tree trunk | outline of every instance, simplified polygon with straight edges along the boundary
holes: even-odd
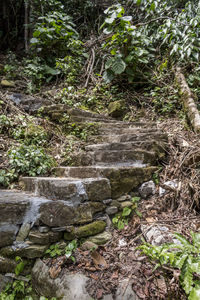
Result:
[[[29,23],[29,0],[25,0],[25,22],[24,27],[25,25],[24,34],[25,50],[27,52],[28,52],[29,44],[29,31],[28,27]]]
[[[200,115],[192,93],[186,81],[185,77],[181,71],[181,70],[178,66],[175,70],[175,75],[176,81],[180,90],[180,92],[184,107],[186,111],[188,117],[195,132],[200,132]]]

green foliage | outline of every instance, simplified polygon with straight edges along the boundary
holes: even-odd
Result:
[[[1,115],[0,116],[0,134],[9,134],[11,127],[12,129],[13,124],[12,119],[3,114]]]
[[[18,276],[23,271],[25,266],[24,262],[21,257],[17,256],[18,257],[15,257],[16,262],[18,263],[16,267],[15,268],[15,274]]]
[[[32,57],[34,58],[25,59],[23,62],[24,65],[23,74],[31,80],[31,81],[28,86],[28,88],[29,92],[33,92],[38,88],[40,88],[42,83],[45,81],[48,83],[49,81],[59,74],[60,74],[60,71],[55,68],[51,68],[43,58],[39,57]]]
[[[42,175],[48,172],[54,164],[53,160],[50,156],[45,153],[43,148],[33,145],[25,145],[23,144],[18,147],[14,147],[12,148],[8,151],[8,155],[10,167],[14,169],[17,174],[21,174],[25,175],[32,176]]]
[[[54,55],[58,57],[63,57],[67,51],[71,51],[68,43],[73,39],[78,39],[78,33],[76,32],[74,23],[72,21],[71,17],[60,12],[55,11],[46,14],[46,15],[38,18],[40,22],[36,24],[33,34],[33,38],[31,40],[32,47],[36,49],[37,53],[40,53],[41,56],[45,58],[49,55],[53,56]]]
[[[15,280],[11,283],[9,283],[6,287],[0,294],[0,300],[33,300],[36,298],[32,296],[33,292],[30,282],[31,277],[30,276],[26,276],[26,281],[19,280]],[[42,300],[47,300],[49,299],[41,295],[39,299],[37,295],[37,299]],[[50,299],[48,300],[56,300],[56,298],[54,297]]]
[[[0,296],[0,300],[22,300],[20,299],[29,300],[33,300],[32,296],[31,295],[32,289],[29,285],[29,283],[21,280],[13,280],[15,281],[11,284],[8,284],[5,289],[5,290],[1,292]]]
[[[33,300],[32,295],[31,297],[32,291],[32,287],[30,283],[31,278],[28,274],[24,280],[15,279],[12,283],[9,283],[6,287],[0,294],[0,300],[22,300],[20,299],[29,300]],[[25,264],[21,258],[22,257],[17,256],[15,259],[17,263],[17,265],[15,268],[15,272],[16,276],[19,276],[22,272],[24,270]]]
[[[49,249],[46,250],[45,253],[47,255],[51,257],[51,258],[59,256],[61,256],[61,255],[63,251],[63,249],[60,249],[60,245],[58,244],[54,244],[50,246]]]
[[[138,206],[138,202],[140,199],[140,197],[133,197],[132,200],[133,204],[132,207],[124,207],[122,212],[115,215],[115,216],[112,220],[113,224],[120,230],[124,229],[125,226],[128,225],[129,220],[133,212],[134,212],[140,217],[141,217],[141,213],[139,212],[137,208]]]
[[[199,46],[200,30],[199,32],[200,5],[198,1],[184,1],[179,2],[175,1],[151,0],[135,0],[126,5],[126,9],[120,4],[114,5],[110,7],[105,11],[106,17],[102,27],[107,36],[106,41],[103,45],[103,49],[107,51],[106,54],[108,58],[105,67],[106,70],[103,76],[106,82],[112,81],[116,76],[123,73],[127,78],[129,82],[134,82],[138,77],[148,78],[150,74],[147,71],[147,66],[153,66],[157,60],[165,55],[169,59],[170,63],[179,62],[185,65],[190,65],[191,63],[198,64],[199,54],[198,48]]]
[[[6,170],[0,170],[0,186],[4,187],[8,187],[14,180],[18,178],[18,176],[15,171],[15,169],[10,169]]]
[[[75,259],[73,255],[72,255],[75,250],[76,250],[77,246],[77,242],[76,240],[72,240],[64,249],[59,243],[51,245],[49,248],[49,249],[46,250],[45,255],[52,257],[50,258],[57,257],[63,255],[65,255],[67,259],[71,259],[74,263],[75,261]]]
[[[65,248],[65,254],[66,258],[70,258],[74,263],[75,261],[75,259],[73,255],[72,255],[73,253],[76,249],[78,245],[77,246],[77,242],[76,240],[72,240]]]
[[[32,145],[43,146],[47,143],[48,137],[48,135],[44,128],[40,126],[30,122],[24,122],[23,124],[18,126],[12,130],[12,134],[11,134],[13,138],[19,141],[25,145]]]
[[[69,123],[69,124],[65,126],[66,131],[71,135],[73,135],[80,139],[84,141],[87,141],[89,136],[93,135],[97,135],[98,133],[98,129],[94,123],[87,123],[83,125],[79,125],[76,123]]]
[[[8,51],[8,52],[5,58],[5,63],[3,71],[4,76],[8,79],[12,79],[17,77],[18,73],[19,65],[19,61],[18,61],[16,56],[14,52]]]
[[[150,244],[146,243],[139,247],[142,251],[145,254],[153,261],[157,263],[155,268],[161,267],[164,265],[169,265],[175,269],[180,269],[180,278],[179,276],[180,283],[188,297],[189,300],[194,300],[199,299],[200,291],[200,283],[199,279],[200,271],[200,233],[191,232],[191,242],[182,235],[178,233],[174,234],[175,238],[180,242],[176,244],[164,244],[160,246],[154,246]]]
[[[147,95],[151,97],[151,99],[153,106],[154,111],[159,113],[162,115],[171,115],[172,113],[174,114],[177,110],[181,110],[179,98],[177,89],[173,88],[173,86],[166,85],[161,87],[157,86],[153,89],[151,89],[150,94],[144,93]]]
[[[105,11],[105,14],[107,14],[107,18],[102,26],[104,34],[108,35],[108,37],[103,45],[103,49],[109,50],[108,58],[105,65],[105,71],[103,77],[106,82],[111,82],[115,77],[115,75],[119,75],[123,73],[127,76],[129,82],[132,82],[134,78],[136,72],[139,72],[143,64],[147,64],[152,56],[149,50],[155,50],[149,47],[149,41],[148,37],[141,32],[137,30],[136,26],[132,26],[132,16],[125,16],[125,11],[124,7],[119,4],[112,6]]]

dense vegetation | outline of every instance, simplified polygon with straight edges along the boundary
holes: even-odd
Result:
[[[200,35],[200,1],[166,0],[136,0],[122,1],[86,0],[3,0],[0,4],[0,48],[2,60],[0,66],[0,76],[9,83],[22,82],[19,90],[26,94],[39,94],[45,97],[51,96],[54,102],[97,112],[104,112],[111,101],[125,99],[127,109],[121,119],[128,120],[136,120],[143,115],[144,110],[151,111],[151,119],[177,116],[185,122],[186,118],[180,102],[178,89],[174,79],[174,68],[181,66],[198,106],[200,75],[199,59]],[[76,138],[86,142],[88,135],[96,134],[97,130],[92,123],[83,128],[75,124],[68,127],[68,116],[64,115],[58,124],[53,124],[41,110],[34,117],[23,114],[16,115],[12,110],[7,112],[7,105],[0,99],[0,110],[5,112],[0,115],[0,134],[5,134],[9,141],[6,164],[0,171],[0,186],[7,187],[18,179],[20,175],[34,176],[47,174],[53,166],[63,161],[72,164],[70,154],[76,146]],[[192,300],[199,299],[199,235],[191,232],[192,244],[181,236],[176,236],[182,244],[178,246],[171,245],[155,247],[145,243],[140,249],[153,261],[159,262],[157,266],[168,265],[172,268],[179,269],[181,273],[180,283],[186,294]],[[23,294],[28,287],[18,281],[14,286],[10,286],[4,294],[0,294],[0,299],[13,299],[16,295]],[[126,207],[122,213],[115,216],[113,222],[119,230],[128,224],[131,213]],[[131,107],[137,108],[138,112],[133,117]],[[137,196],[135,202],[135,213],[141,216],[137,209]],[[14,297],[6,298],[9,293]],[[56,154],[55,147],[60,148]],[[52,248],[49,253],[56,249]]]

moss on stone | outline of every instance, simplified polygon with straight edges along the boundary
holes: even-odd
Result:
[[[64,234],[64,239],[67,240],[71,240],[75,238],[79,238],[92,236],[97,234],[103,232],[106,226],[106,223],[103,221],[96,221],[89,224],[84,225],[79,227],[73,228],[71,232],[68,232]]]
[[[125,110],[126,110],[125,103],[123,100],[118,100],[120,101],[115,101],[110,103],[108,107],[108,111],[109,115],[115,118],[115,117],[118,118],[123,117]]]

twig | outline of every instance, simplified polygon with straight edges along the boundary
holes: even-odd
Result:
[[[158,20],[167,19],[175,21],[173,18],[167,16],[163,17],[165,16],[161,17],[159,17],[148,21],[144,23],[139,23],[135,25],[133,25],[137,27],[146,25],[150,23],[158,21]],[[176,20],[176,23],[181,25],[188,26],[190,25],[187,23],[177,22]]]
[[[159,220],[155,221],[157,220],[153,221],[144,221],[140,223],[143,224],[150,224],[152,223],[155,224],[153,223],[158,224],[164,224],[170,222],[176,222],[186,220],[197,220],[195,219],[199,220],[200,217],[196,217],[198,216],[194,217],[182,217],[174,219],[163,220],[161,221]]]
[[[95,61],[95,53],[94,48],[91,49],[92,55],[92,57],[90,69],[88,74],[86,82],[84,87],[87,88],[88,86],[89,80],[91,76]]]

